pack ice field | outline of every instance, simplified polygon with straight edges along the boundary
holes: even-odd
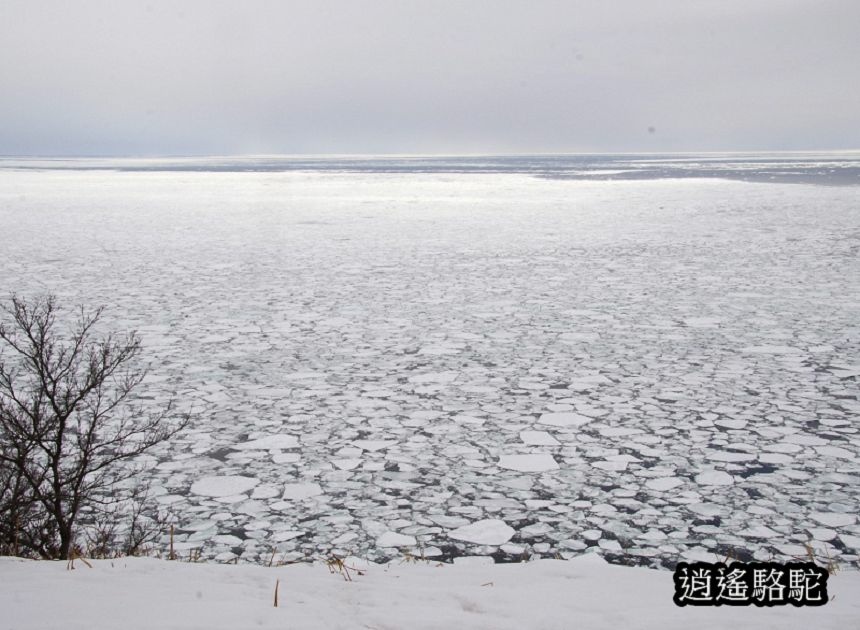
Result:
[[[783,561],[808,555],[806,545],[844,565],[857,565],[860,552],[860,400],[860,187],[680,177],[598,181],[510,172],[291,170],[52,168],[4,163],[0,169],[0,289],[26,296],[53,291],[64,304],[106,305],[105,326],[140,331],[151,372],[139,393],[158,407],[172,397],[195,410],[195,421],[178,438],[134,462],[163,513],[170,514],[178,552],[264,563],[275,551],[284,559],[353,554],[379,562],[405,553],[443,559],[474,554],[512,561],[528,557],[572,557],[593,549],[616,563],[657,566],[722,557]]]

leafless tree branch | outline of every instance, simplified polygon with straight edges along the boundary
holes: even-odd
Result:
[[[94,334],[104,309],[100,307],[89,313],[81,306],[71,331],[64,337],[57,324],[58,307],[54,295],[28,301],[13,295],[0,311],[5,318],[0,324],[0,493],[0,549],[23,550],[46,557],[67,558],[74,543],[75,528],[82,510],[91,510],[118,483],[134,473],[117,465],[167,440],[187,425],[190,415],[177,413],[171,400],[161,412],[147,413],[134,402],[134,394],[147,373],[136,365],[142,345],[136,332],[99,337]]]

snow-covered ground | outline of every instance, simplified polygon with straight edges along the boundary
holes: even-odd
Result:
[[[670,572],[605,564],[595,553],[569,561],[541,560],[527,563],[446,565],[434,563],[371,565],[348,559],[347,565],[365,570],[348,582],[324,566],[295,565],[273,568],[245,565],[190,564],[142,558],[96,561],[89,569],[78,560],[75,571],[67,571],[65,562],[34,562],[0,558],[0,627],[6,629],[55,628],[59,630],[216,629],[273,628],[343,630],[374,629],[382,630],[423,629],[547,630],[635,628],[645,630],[719,630],[730,628],[765,630],[854,629],[860,616],[860,572],[841,572],[827,580],[831,601],[818,608],[774,607],[676,607],[672,601],[673,585]],[[273,606],[276,581],[279,595],[278,609]]]
[[[803,553],[806,540],[847,567],[857,563],[860,550],[860,449],[857,378],[860,373],[860,208],[857,187],[761,184],[699,179],[591,183],[508,174],[420,173],[23,171],[0,169],[0,288],[22,294],[55,291],[64,303],[107,304],[108,325],[139,329],[152,370],[145,393],[158,406],[173,391],[200,414],[192,428],[142,461],[160,507],[174,515],[179,553],[200,549],[204,558],[265,562],[274,547],[284,559],[354,554],[376,560],[400,557],[403,550],[443,559],[461,555],[576,557],[589,546],[615,562],[672,567],[677,560],[726,556],[787,559]],[[584,581],[557,587],[566,601]],[[79,571],[53,580],[94,579]]]

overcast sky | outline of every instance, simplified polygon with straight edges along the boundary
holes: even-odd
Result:
[[[531,1],[287,0],[276,1],[0,0],[0,155],[175,155],[271,153],[436,153],[834,149],[860,148],[860,0],[651,0]]]

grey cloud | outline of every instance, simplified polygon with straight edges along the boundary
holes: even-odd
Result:
[[[463,1],[111,2],[2,1],[0,13],[0,154],[155,154],[345,152],[484,152],[714,150],[860,148],[860,88],[855,78],[860,46],[854,27],[860,22],[860,2],[848,1],[753,0],[558,2]]]

